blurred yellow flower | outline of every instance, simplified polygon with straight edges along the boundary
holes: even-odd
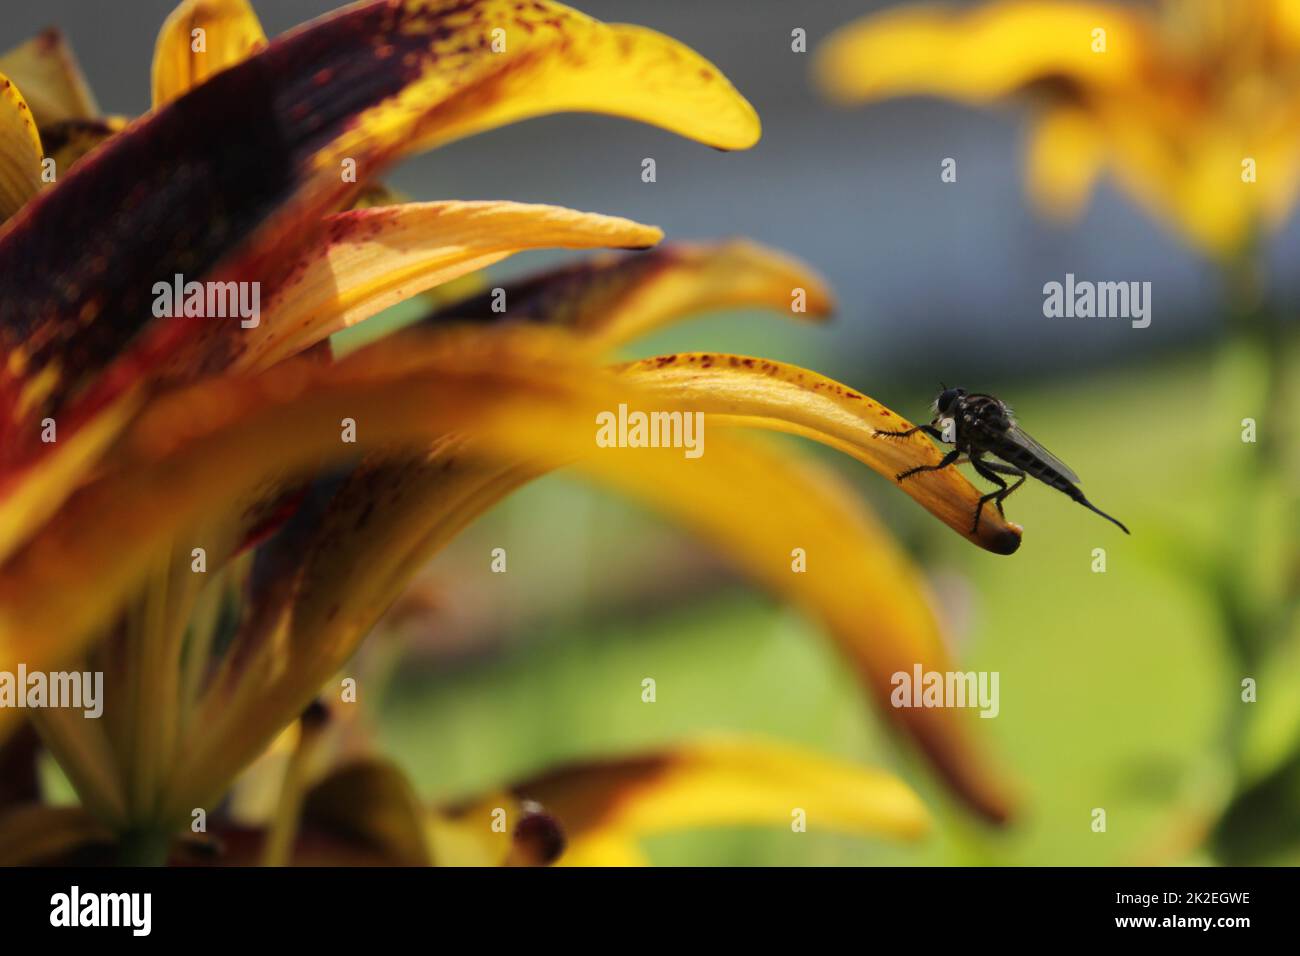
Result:
[[[1240,255],[1259,231],[1278,228],[1293,207],[1300,182],[1300,6],[1290,0],[1172,0],[1156,6],[1033,0],[1001,0],[967,11],[943,5],[916,5],[871,16],[837,31],[818,53],[816,72],[821,87],[841,102],[856,103],[912,93],[941,96],[981,105],[1011,99],[1031,101],[1035,117],[1027,148],[1027,187],[1039,207],[1065,218],[1078,212],[1101,174],[1108,172],[1133,199],[1204,252],[1224,260]]]
[[[482,796],[453,808],[437,808],[427,816],[426,830],[435,860],[452,865],[513,865],[552,862],[566,866],[640,866],[648,863],[642,841],[647,836],[717,826],[762,826],[799,834],[815,832],[915,840],[929,832],[930,818],[918,795],[894,775],[762,738],[732,735],[707,735],[634,754],[569,763],[512,786],[511,791]],[[487,825],[494,813],[506,821],[537,820],[531,829],[542,839],[529,839],[528,825],[494,829]]]

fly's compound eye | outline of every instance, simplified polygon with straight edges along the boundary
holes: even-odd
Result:
[[[945,389],[940,395],[936,403],[937,409],[941,415],[946,415],[950,412],[960,396],[965,394],[964,390],[959,388],[954,388],[950,389]]]

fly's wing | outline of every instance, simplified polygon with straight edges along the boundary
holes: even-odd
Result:
[[[1067,480],[1074,484],[1081,484],[1080,479],[1072,470],[1031,436],[1013,419],[1009,428],[1005,434],[1006,439],[1022,447],[1059,473]]]

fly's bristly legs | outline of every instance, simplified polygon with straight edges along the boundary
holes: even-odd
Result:
[[[998,489],[981,497],[977,506],[971,534],[977,533],[984,505],[989,501],[993,501],[1000,515],[1005,518],[1003,501],[1022,485],[1027,477],[1027,473],[1020,469],[1012,466],[986,460],[981,455],[972,455],[969,462],[979,474],[987,480],[998,485]],[[1004,475],[1019,478],[1016,482],[1008,487],[1000,475]]]
[[[938,464],[917,466],[900,473],[896,476],[896,480],[900,483],[906,479],[918,473],[941,470],[955,464],[960,457],[960,452],[955,449],[946,454]]]
[[[990,501],[994,503],[1000,515],[1005,518],[1003,501],[1023,485],[1028,473],[1016,467],[985,459],[982,453],[974,452],[967,457],[962,455],[961,449],[952,449],[937,464],[918,466],[905,470],[894,477],[900,483],[916,474],[939,470],[969,462],[982,477],[998,486],[995,490],[979,498],[970,534],[977,534],[984,505]],[[876,437],[905,438],[919,432],[923,432],[942,441],[942,434],[933,424],[915,426],[906,430],[893,432],[877,430]],[[1013,477],[1019,479],[1009,487],[1001,475]]]
[[[918,432],[923,432],[933,438],[938,440],[942,440],[942,432],[932,424],[915,425],[908,429],[900,431],[892,431],[876,430],[873,437],[898,438],[906,438]]]

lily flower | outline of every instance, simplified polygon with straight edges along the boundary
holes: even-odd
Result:
[[[1027,190],[1048,214],[1071,217],[1084,205],[1100,175],[1109,173],[1133,200],[1200,250],[1226,262],[1241,256],[1254,238],[1281,225],[1294,207],[1300,179],[1300,12],[1287,0],[1172,0],[1126,4],[1061,0],[999,0],[966,9],[934,4],[908,6],[871,15],[834,33],[817,53],[816,73],[823,90],[842,103],[860,103],[904,95],[934,95],[982,106],[1007,102],[1028,104],[1034,119],[1027,149]]]
[[[748,148],[760,135],[754,110],[709,62],[670,38],[639,27],[606,25],[554,2],[366,0],[267,42],[244,0],[185,0],[162,28],[154,63],[154,110],[119,129],[105,122],[94,145],[51,183],[30,175],[73,84],[66,56],[37,70],[9,58],[12,111],[0,115],[0,155],[22,174],[2,179],[19,203],[0,234],[0,671],[76,667],[105,674],[103,720],[56,708],[32,711],[31,721],[78,793],[83,813],[58,817],[79,833],[94,825],[131,861],[163,861],[197,810],[208,811],[332,681],[419,567],[473,520],[524,482],[563,466],[619,489],[698,532],[757,580],[815,615],[882,706],[897,671],[952,669],[927,595],[906,555],[826,471],[732,432],[762,429],[796,433],[842,450],[886,476],[940,459],[928,440],[878,441],[908,422],[854,389],[783,362],[708,352],[664,356],[612,367],[601,364],[610,347],[704,309],[762,305],[805,319],[829,313],[830,293],[805,264],[744,241],[675,246],[556,271],[504,289],[505,313],[472,297],[338,359],[329,337],[396,303],[530,248],[653,247],[661,231],[626,219],[512,202],[365,203],[365,189],[402,156],[525,117],[575,108],[646,121],[720,149]],[[968,722],[947,708],[891,711],[961,798],[993,820],[1007,815],[1005,787],[971,740]],[[619,405],[706,417],[708,454],[689,461],[678,448],[598,448],[593,421]],[[980,493],[952,468],[899,486],[957,533],[995,554],[1015,551],[1021,531],[992,514],[969,531]],[[263,308],[256,322],[157,313],[150,300],[177,275],[210,283],[258,283]],[[14,710],[0,708],[0,733],[15,729]],[[808,554],[810,570],[792,573],[796,548]]]

